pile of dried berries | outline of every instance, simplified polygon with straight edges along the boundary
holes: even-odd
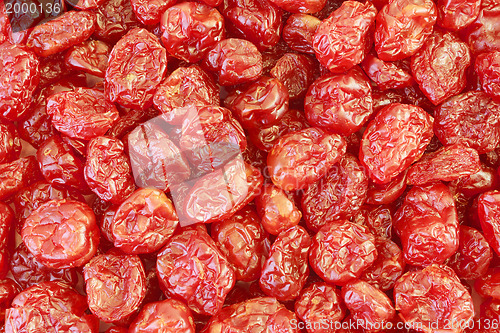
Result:
[[[500,8],[499,0],[203,0],[194,3],[171,0],[81,0],[65,4],[65,13],[49,21],[28,12],[13,14],[30,29],[14,29],[11,2],[0,4],[0,302],[1,333],[81,332],[134,333],[346,333],[351,332],[500,333]]]

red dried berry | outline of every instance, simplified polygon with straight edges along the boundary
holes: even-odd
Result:
[[[368,53],[364,59],[361,66],[370,79],[375,82],[380,90],[395,89],[411,86],[414,82],[411,73],[401,66],[396,62],[392,62],[384,61]]]
[[[127,332],[134,333],[152,333],[156,330],[161,330],[162,333],[195,333],[195,326],[192,314],[189,308],[181,301],[173,299],[169,299],[160,302],[150,303],[144,306],[139,314],[131,324]]]
[[[106,137],[97,137],[89,142],[87,150],[87,159],[85,164],[84,173],[85,179],[91,190],[95,193],[102,199],[117,204],[121,203],[124,200],[134,191],[135,187],[128,158],[125,153],[123,143],[118,139]]]
[[[247,40],[234,38],[229,38],[218,42],[215,46],[208,51],[204,57],[203,64],[209,71],[217,73],[219,84],[224,86],[229,85],[233,85],[253,81],[259,78],[262,73],[262,56],[255,45]]]
[[[0,200],[8,199],[22,189],[43,178],[40,172],[36,158],[32,155],[27,157],[21,158],[9,163],[0,164]]]
[[[390,2],[381,9],[376,18],[375,43],[375,48],[379,58],[386,61],[391,61],[403,59],[412,55],[419,49],[420,49],[432,31],[437,18],[437,11],[436,6],[432,0],[396,0]]]
[[[257,297],[222,309],[219,313],[211,318],[202,333],[217,333],[224,329],[232,333],[257,332],[264,332],[267,330],[271,332],[276,332],[299,333],[298,325],[293,325],[298,323],[297,317],[283,305],[274,298],[268,297]]]
[[[347,307],[354,321],[361,323],[360,327],[368,331],[378,331],[394,318],[396,313],[392,303],[388,296],[378,289],[366,282],[358,280],[347,284],[342,287],[342,296]]]
[[[500,51],[495,51],[497,52],[492,52],[479,54],[476,58],[475,63],[475,71],[480,79],[483,90],[493,98],[500,99]]]
[[[104,0],[106,1],[95,10],[96,18],[96,26],[94,36],[101,40],[112,43],[116,42],[130,30],[139,26],[140,24],[132,8],[131,1],[125,0]]]
[[[261,290],[269,296],[275,297],[281,301],[293,300],[298,297],[309,275],[308,257],[309,249],[311,245],[311,238],[305,229],[299,226],[295,226],[281,232],[277,237],[272,246],[269,252],[269,256],[263,265],[259,281]]]
[[[65,50],[86,40],[91,36],[95,29],[96,23],[96,18],[94,13],[89,11],[69,11],[56,18],[40,25],[35,26],[29,36],[26,44],[28,48],[32,49],[36,54],[42,57],[46,57]]]
[[[461,224],[460,229],[459,247],[456,253],[451,257],[447,263],[456,273],[462,279],[470,280],[479,278],[485,275],[488,269],[493,256],[493,254],[489,245],[484,236],[477,230]]]
[[[164,118],[168,123],[175,124],[182,124],[184,112],[188,106],[200,106],[211,105],[218,106],[220,102],[219,91],[215,84],[208,74],[197,65],[193,65],[189,67],[179,67],[168,76],[158,88],[153,100],[156,108],[164,114]]]
[[[54,281],[62,282],[76,288],[78,281],[77,271],[75,268],[63,269],[53,269],[49,268],[38,261],[22,242],[14,251],[10,260],[10,270],[15,281],[24,289],[45,282]]]
[[[0,119],[0,164],[12,162],[20,157],[22,148],[20,138],[15,125],[9,122]]]
[[[240,156],[236,158],[220,168],[195,180],[193,185],[188,190],[182,200],[177,200],[174,194],[174,199],[175,203],[178,208],[178,214],[186,218],[187,221],[180,220],[181,224],[189,224],[201,222],[207,223],[228,218],[255,198],[259,193],[263,182],[263,178],[259,170],[252,166],[245,163]]]
[[[474,316],[474,310],[472,300],[470,294],[460,281],[452,269],[446,266],[432,265],[422,269],[406,273],[399,279],[394,288],[394,294],[395,304],[400,316],[407,325],[420,325],[421,329],[430,332],[436,330],[442,330],[454,333],[458,333],[462,331],[462,325],[469,322]],[[449,329],[449,327],[454,327],[454,329]]]
[[[74,150],[58,136],[54,136],[44,141],[37,151],[37,158],[41,172],[46,180],[50,183],[54,185],[64,186],[75,190],[82,191],[85,195],[90,192],[87,184],[84,178],[84,162],[82,158],[76,154]]]
[[[22,229],[21,235],[24,243],[37,260],[48,267],[55,269],[77,267],[82,266],[90,260],[96,253],[99,242],[99,231],[94,214],[90,207],[86,204],[81,202],[68,199],[61,200],[52,200],[45,203],[33,211],[26,220]]]
[[[109,56],[109,65],[106,71],[105,78],[105,89],[108,99],[112,102],[116,102],[124,106],[134,108],[145,109],[152,105],[154,93],[164,77],[167,67],[167,53],[156,36],[144,29],[139,28],[135,28],[131,30],[116,43]]]
[[[479,196],[477,204],[479,218],[484,236],[494,251],[500,255],[500,192],[496,191],[484,192]]]
[[[336,332],[328,323],[340,322],[345,316],[346,310],[338,289],[335,287],[325,283],[313,283],[302,291],[294,306],[296,315],[305,323],[308,333],[332,333]]]
[[[282,189],[271,183],[267,183],[263,187],[260,195],[255,198],[255,204],[263,226],[266,231],[273,235],[277,235],[283,231],[295,226],[300,222],[302,215],[301,211],[296,207],[294,202],[287,195]]]
[[[308,186],[302,197],[301,205],[304,218],[309,229],[316,231],[323,226],[331,222],[342,219],[349,219],[357,213],[366,200],[366,196],[368,184],[368,178],[362,166],[357,159],[357,158],[347,153],[326,175],[315,183]]]
[[[423,45],[411,58],[411,68],[414,79],[418,83],[420,88],[425,95],[434,105],[438,105],[450,97],[455,95],[463,90],[466,84],[466,69],[469,67],[471,60],[470,52],[466,44],[457,37],[451,33],[445,33],[437,30],[432,33]]]
[[[366,227],[350,222],[344,220],[340,220],[324,226],[319,230],[313,239],[309,254],[309,262],[312,268],[324,281],[339,285],[343,285],[348,282],[359,278],[364,270],[374,262],[377,256],[377,251],[375,245],[375,237],[371,235]]]
[[[268,255],[270,244],[268,237],[255,211],[248,206],[246,206],[224,221],[217,221],[212,224],[211,229],[211,235],[216,243],[217,247],[227,259],[234,271],[236,280],[250,282],[259,278],[262,266]]]
[[[434,152],[424,155],[418,162],[414,164],[408,169],[407,178],[408,185],[421,185],[437,181],[450,181],[455,180],[464,176],[472,175],[480,171],[481,167],[478,154],[476,150],[472,148],[468,148],[459,144],[443,147]]]
[[[230,27],[234,28],[236,34],[241,38],[247,39],[256,45],[261,51],[275,46],[278,42],[280,38],[282,19],[282,11],[272,3],[266,0],[229,0],[223,3],[222,12]]]
[[[60,332],[69,331],[77,333],[97,333],[99,324],[97,319],[94,316],[85,314],[87,307],[84,297],[68,286],[62,283],[56,282],[44,282],[38,285],[30,287],[19,294],[13,299],[11,308],[6,310],[6,315],[5,332],[27,332],[34,329],[43,332]],[[32,329],[34,324],[36,328]]]
[[[442,144],[449,145],[459,143],[477,150],[479,154],[491,151],[497,146],[500,139],[500,104],[494,101],[483,92],[471,91],[452,97],[438,107],[435,112],[434,132]]]
[[[161,190],[151,189],[139,189],[127,198],[117,209],[110,226],[114,245],[125,253],[135,254],[156,252],[167,242],[174,232],[178,223],[178,218],[173,205],[169,198]]]
[[[123,255],[105,254],[94,257],[84,268],[85,288],[87,295],[87,300],[90,310],[100,319],[106,322],[115,322],[123,319],[135,312],[139,307],[145,296],[146,290],[146,279],[143,265],[139,257],[134,255]]]
[[[375,244],[378,254],[377,258],[370,267],[364,270],[360,278],[360,279],[365,281],[377,288],[383,291],[387,291],[392,289],[397,281],[405,271],[405,264],[402,250],[393,242],[389,239],[378,236],[375,241]]]
[[[341,73],[362,62],[369,48],[369,34],[374,22],[377,13],[376,9],[371,2],[361,3],[357,1],[344,1],[341,6],[319,25],[314,35],[313,42],[314,51],[319,62],[333,73]]]
[[[184,2],[170,7],[164,12],[161,18],[162,41],[170,55],[190,63],[195,63],[202,59],[207,51],[218,42],[224,39],[225,34],[224,25],[224,19],[218,10],[202,3],[192,2]]]
[[[132,8],[138,20],[145,25],[152,26],[156,25],[160,22],[162,15],[166,10],[177,2],[177,0],[169,0],[165,1],[153,0],[131,0]]]
[[[371,91],[372,91],[369,80],[358,67],[354,67],[346,73],[342,74],[328,74],[323,76],[318,79],[309,87],[304,104],[304,109],[308,122],[312,125],[334,133],[338,133],[347,136],[359,130],[369,119],[373,112]]]
[[[414,186],[407,194],[402,205],[394,215],[394,228],[399,237],[400,237],[406,262],[413,265],[420,266],[426,266],[430,264],[441,264],[455,253],[458,248],[459,238],[459,226],[456,208],[451,194],[447,186],[441,183],[435,183],[425,186]]]
[[[315,182],[325,175],[334,164],[344,155],[346,147],[346,142],[340,135],[334,134],[329,134],[318,128],[311,127],[282,136],[275,144],[269,153],[267,160],[270,176],[274,184],[285,190],[292,190],[305,188],[307,185]]]
[[[457,31],[470,25],[478,16],[481,6],[481,0],[437,0],[436,4],[438,11],[437,25],[451,31]]]
[[[413,163],[420,158],[433,135],[432,128],[433,122],[433,118],[422,109],[414,105],[394,103],[389,105],[382,109],[368,125],[363,135],[360,147],[360,161],[367,167],[369,176],[375,183],[384,184],[389,182]]]
[[[157,269],[160,286],[168,296],[184,300],[190,309],[200,314],[207,315],[215,315],[220,311],[227,295],[234,285],[234,272],[227,261],[217,248],[214,242],[207,233],[200,227],[186,230],[172,238],[162,251],[158,254]]]
[[[65,56],[65,62],[68,67],[74,70],[78,70],[100,77],[104,77],[108,64],[108,58],[111,50],[109,45],[104,42],[97,40],[89,40],[68,50]]]
[[[288,19],[283,27],[282,38],[292,50],[310,54],[315,54],[313,46],[313,38],[317,28],[318,28],[322,21],[313,16],[304,14],[292,14]]]
[[[289,104],[289,95],[286,87],[278,79],[266,77],[262,77],[250,85],[244,90],[225,100],[226,107],[232,110],[234,114],[244,128],[250,130],[258,128],[271,126],[278,122],[288,110]]]
[[[47,100],[47,112],[52,118],[52,123],[56,129],[72,138],[77,138],[89,140],[97,136],[104,135],[107,131],[119,117],[118,111],[114,105],[106,100],[104,93],[98,90],[86,88],[76,88],[75,90],[62,92],[50,96]]]
[[[0,86],[0,117],[13,121],[24,118],[28,115],[29,107],[32,101],[32,97],[40,79],[39,66],[39,62],[34,54],[17,45],[12,45],[6,43],[0,46],[0,82],[3,82]]]

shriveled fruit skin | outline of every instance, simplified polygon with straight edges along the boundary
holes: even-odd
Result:
[[[370,81],[358,66],[343,74],[326,74],[315,81],[309,88],[304,101],[304,110],[308,121],[311,125],[319,127],[327,131],[340,134],[347,136],[359,130],[369,119],[373,112],[373,110]]]
[[[173,299],[169,299],[159,302],[149,303],[144,306],[139,314],[130,326],[127,332],[134,333],[145,333],[150,332],[152,333],[159,330],[164,333],[195,333],[195,326],[192,314],[189,308],[181,301]]]
[[[376,330],[376,327],[382,327],[394,318],[396,312],[393,306],[392,302],[386,294],[375,287],[366,282],[358,280],[347,284],[342,287],[342,297],[354,320],[362,322],[361,327],[369,331]]]
[[[85,312],[88,307],[83,296],[67,285],[59,282],[43,282],[38,285],[30,287],[19,294],[13,299],[11,308],[6,310],[6,315],[5,332],[53,332],[98,333],[98,319],[92,315],[87,315]]]
[[[0,278],[4,279],[9,271],[9,261],[11,257],[11,250],[14,245],[14,226],[15,216],[13,210],[6,204],[0,201],[0,268]]]
[[[383,108],[368,125],[364,133],[360,146],[360,160],[367,169],[370,177],[375,183],[384,184],[389,182],[422,156],[433,135],[432,128],[434,120],[429,114],[419,107],[413,105],[394,103]]]
[[[475,62],[475,70],[481,82],[483,90],[489,95],[493,98],[500,99],[500,51],[496,51],[494,52],[482,53],[477,56]]]
[[[107,43],[97,40],[90,40],[73,47],[66,52],[65,61],[66,66],[72,69],[81,71],[100,77],[104,77],[108,64],[108,58],[111,50],[109,45]]]
[[[478,214],[484,236],[494,251],[498,254],[500,254],[500,191],[489,191],[480,195],[478,199]]]
[[[181,225],[185,225],[202,222],[203,223],[209,223],[219,220],[223,220],[231,216],[250,202],[259,194],[263,181],[263,177],[258,169],[244,162],[242,158],[238,156],[220,168],[195,180],[194,184],[186,191],[185,195],[177,196],[176,203]]]
[[[292,300],[298,297],[309,275],[308,256],[309,250],[311,243],[311,238],[305,229],[299,226],[295,226],[281,232],[277,237],[270,250],[268,259],[264,262],[259,282],[263,292],[282,301]]]
[[[283,29],[282,38],[292,50],[299,52],[310,54],[314,54],[313,42],[313,38],[317,28],[321,24],[321,20],[311,15],[303,14],[292,14],[285,23]]]
[[[4,200],[10,198],[23,188],[28,186],[44,178],[40,172],[36,158],[33,156],[29,156],[21,158],[9,163],[0,164],[0,200]]]
[[[320,24],[315,33],[313,39],[313,47],[317,58],[320,63],[334,73],[341,73],[362,62],[363,59],[369,49],[370,31],[375,21],[377,10],[371,2],[362,3],[355,1],[346,1]]]
[[[410,264],[418,266],[426,266],[430,264],[441,264],[455,253],[458,248],[459,242],[459,227],[457,213],[453,198],[447,186],[441,183],[433,183],[425,186],[414,186],[407,194],[402,205],[395,214],[394,219],[394,226],[395,230],[402,242],[405,261]]]
[[[160,43],[157,37],[145,29],[139,28],[135,28],[130,31],[117,42],[111,51],[105,76],[105,89],[107,97],[111,102],[115,102],[127,107],[144,109],[152,105],[154,93],[166,74],[167,66],[167,51]]]
[[[84,177],[84,161],[73,149],[70,145],[66,143],[58,136],[53,136],[42,143],[36,154],[40,169],[46,181],[55,186],[61,186],[87,194],[90,193],[89,189]]]
[[[262,56],[255,45],[247,40],[235,38],[228,38],[219,42],[207,52],[203,60],[203,64],[211,71],[216,72],[218,76],[219,83],[226,86],[231,85],[254,81],[259,78],[263,71]]]
[[[162,112],[166,121],[172,124],[181,124],[183,119],[182,114],[184,107],[193,106],[206,106],[211,105],[218,106],[220,102],[219,91],[215,83],[207,73],[197,65],[192,65],[188,67],[180,67],[175,70],[159,85],[154,97],[153,101],[155,108]]]
[[[328,224],[322,227],[315,236],[312,243],[309,254],[309,262],[312,268],[324,281],[338,285],[343,285],[348,282],[359,278],[364,270],[374,262],[377,256],[377,251],[375,245],[375,238],[366,227],[344,220],[340,220]]]
[[[165,47],[170,54],[189,63],[195,63],[202,59],[207,51],[218,42],[224,39],[225,34],[224,25],[224,19],[218,10],[202,3],[190,2],[184,2],[169,7],[162,15],[161,19],[162,41]]]
[[[493,256],[493,253],[485,237],[477,230],[461,224],[460,229],[459,247],[457,252],[445,263],[452,268],[461,279],[471,280],[479,278],[486,274]]]
[[[231,0],[223,2],[221,11],[225,18],[234,28],[234,32],[238,37],[247,39],[256,45],[262,51],[273,47],[278,43],[281,33],[282,17],[283,11],[267,0]]]
[[[150,253],[158,251],[163,247],[173,234],[178,224],[178,218],[171,200],[162,191],[155,189],[139,189],[133,193],[117,208],[110,226],[114,245],[126,253],[133,254]]]
[[[21,150],[22,148],[19,134],[15,126],[11,122],[0,120],[0,164],[11,162],[19,158],[21,154]]]
[[[411,57],[411,67],[413,76],[422,91],[426,96],[434,105],[438,105],[450,97],[455,95],[463,90],[466,84],[466,69],[469,67],[471,60],[470,52],[468,46],[457,37],[451,33],[446,33],[436,30],[429,37],[422,47]]]
[[[115,322],[125,318],[137,310],[145,297],[146,289],[146,279],[143,265],[139,257],[135,255],[127,255],[101,254],[93,258],[84,268],[85,289],[87,294],[87,300],[90,310],[100,319],[106,322]]]
[[[270,246],[270,242],[267,234],[259,220],[258,216],[254,209],[247,205],[226,220],[214,222],[211,227],[211,235],[220,251],[227,259],[234,271],[236,280],[249,282],[254,281],[259,278],[263,263],[267,259]]]
[[[96,18],[94,13],[90,11],[68,11],[61,16],[43,24],[36,26],[30,34],[27,41],[27,47],[32,50],[38,55],[42,57],[46,57],[65,50],[86,40],[91,36],[95,29],[96,23]]]
[[[404,260],[403,251],[394,242],[389,239],[378,237],[376,237],[375,243],[378,254],[377,258],[370,267],[364,270],[360,278],[383,291],[387,291],[393,288],[398,279],[403,275],[406,266]]]
[[[80,139],[89,140],[97,136],[104,135],[119,118],[119,114],[114,104],[106,100],[104,93],[96,89],[84,88],[77,88],[72,91],[66,91],[55,94],[47,98],[47,114],[52,116],[52,123],[57,130],[70,137]]]
[[[478,91],[470,91],[452,97],[440,105],[435,111],[434,132],[444,146],[459,143],[475,149],[481,154],[491,151],[497,146],[500,139],[500,104],[490,98],[486,93]]]
[[[225,298],[234,285],[234,271],[208,234],[202,227],[193,227],[182,232],[172,238],[158,255],[156,267],[161,288],[168,296],[184,300],[190,309],[197,313],[207,315],[214,315],[221,311]]]
[[[364,169],[356,157],[350,154],[346,154],[326,175],[315,183],[309,185],[302,195],[301,206],[305,221],[309,229],[315,231],[327,224],[336,220],[343,219],[348,219],[354,216],[359,210],[366,200],[368,184],[368,179]]]
[[[116,42],[130,30],[139,26],[140,24],[132,8],[131,1],[125,0],[107,0],[95,10],[96,16],[96,27],[94,35],[97,39],[112,43]]]
[[[225,102],[227,108],[231,109],[234,114],[244,128],[250,130],[273,125],[279,121],[289,109],[289,96],[288,91],[284,84],[277,79],[264,76],[251,84],[231,99],[227,98]]]
[[[499,18],[500,16],[500,6],[497,1],[487,0],[483,0],[477,17],[467,28],[462,31],[462,37],[468,44],[473,54],[478,54],[484,52],[500,51],[500,42],[497,37],[500,30]]]
[[[409,324],[414,323],[420,323],[426,332],[432,332],[436,330],[430,327],[437,327],[439,331],[454,333],[461,333],[462,329],[459,323],[466,323],[474,317],[474,310],[471,296],[467,290],[462,284],[452,269],[446,266],[433,264],[423,269],[407,273],[399,279],[394,288],[395,307],[403,321]],[[458,325],[449,327],[447,323],[455,323]]]
[[[287,195],[287,193],[280,188],[271,183],[267,183],[262,188],[262,193],[254,199],[255,201],[257,212],[261,218],[261,223],[266,231],[273,235],[278,235],[279,233],[296,225],[301,221],[302,213],[292,200]]]
[[[292,190],[305,188],[309,184],[313,183],[323,177],[334,164],[344,155],[346,147],[346,142],[344,138],[336,134],[329,134],[318,128],[311,127],[282,136],[275,144],[269,153],[267,159],[270,176],[274,184],[285,190]]]
[[[342,321],[346,314],[346,309],[340,294],[340,290],[336,287],[323,282],[317,282],[319,283],[314,283],[302,290],[301,294],[294,304],[295,312],[300,319],[309,327],[308,332],[313,333],[332,333],[336,331],[329,327],[316,327],[319,325],[314,323],[331,321],[332,322]]]
[[[29,251],[25,245],[22,242],[14,251],[10,260],[10,269],[14,279],[23,289],[39,284],[43,282],[54,281],[62,282],[75,288],[79,280],[76,268],[64,269],[51,269],[39,262]]]
[[[40,79],[39,66],[39,61],[34,54],[17,45],[10,45],[6,43],[0,46],[0,81],[2,84],[0,87],[0,117],[12,121],[27,117],[29,113],[28,107],[30,106],[32,97]]]
[[[437,17],[437,11],[436,6],[432,0],[399,0],[392,1],[383,7],[376,17],[375,42],[375,49],[380,59],[387,61],[393,61],[403,59],[412,55],[423,45],[427,38],[432,33]]]
[[[89,206],[85,203],[68,199],[61,200],[52,200],[45,203],[33,211],[26,220],[22,229],[21,235],[24,243],[37,260],[48,267],[56,269],[84,266],[96,253],[99,242],[99,232],[94,213]]]
[[[90,141],[87,150],[87,158],[84,169],[84,173],[85,179],[92,191],[102,199],[111,202],[115,204],[119,204],[132,194],[135,188],[135,184],[132,176],[130,163],[128,157],[125,153],[123,144],[119,139],[103,136],[94,138]]]
[[[436,4],[438,9],[438,14],[437,25],[451,31],[458,31],[470,25],[477,17],[481,8],[481,1],[479,0],[466,1],[462,0],[437,0]]]
[[[222,309],[219,313],[211,318],[202,332],[205,333],[215,333],[227,331],[236,333],[253,332],[264,332],[268,330],[276,332],[280,332],[299,333],[298,325],[292,325],[293,322],[297,323],[297,319],[296,315],[275,299],[271,297],[257,297]]]
[[[451,181],[466,176],[472,175],[480,171],[481,167],[479,159],[479,155],[475,149],[466,147],[459,144],[443,147],[432,153],[426,154],[417,162],[408,169],[407,178],[408,185],[421,185],[437,181]]]

